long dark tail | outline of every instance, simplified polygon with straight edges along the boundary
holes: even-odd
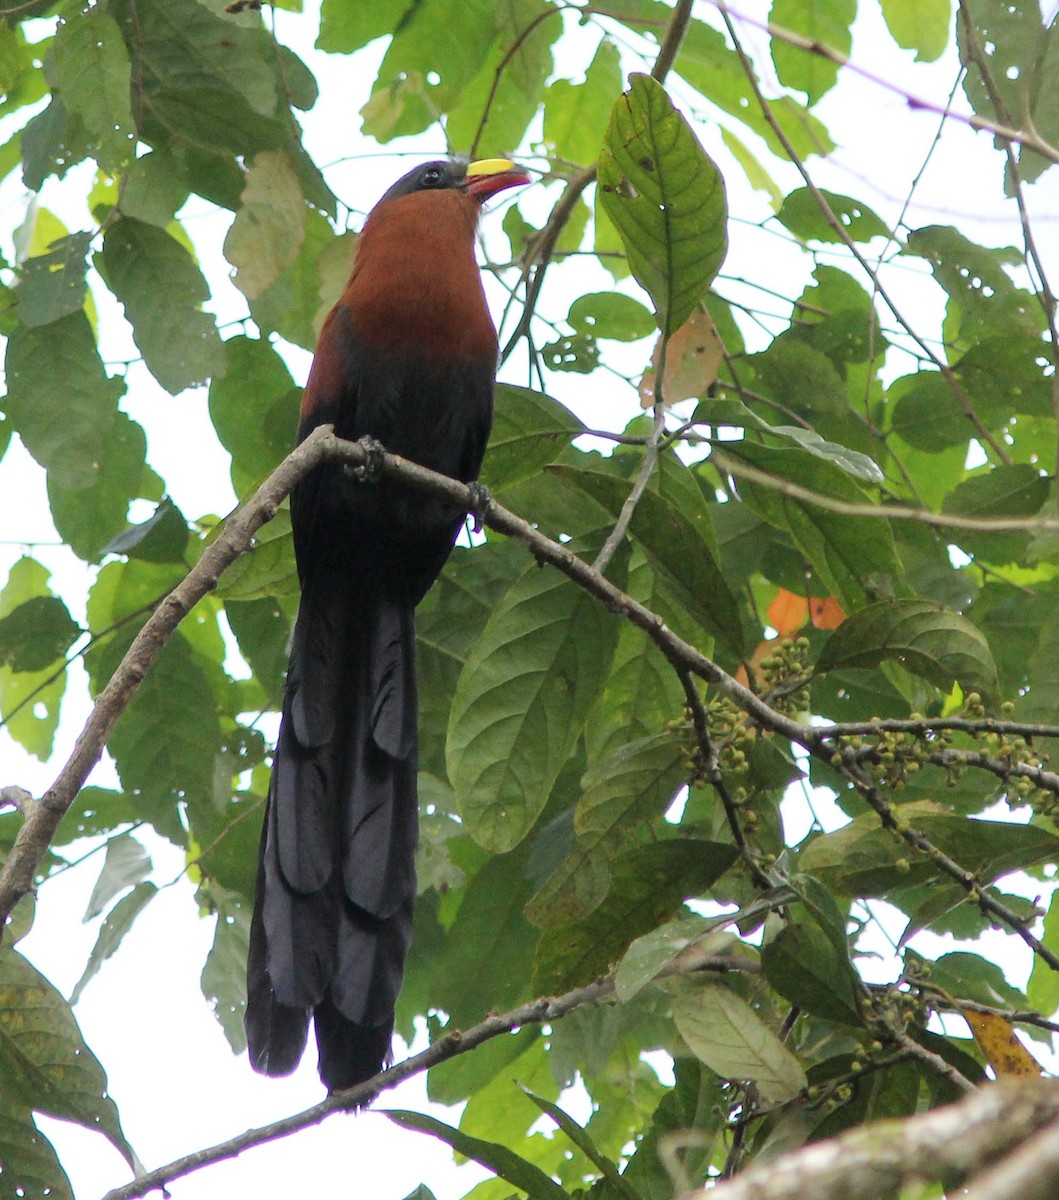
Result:
[[[306,582],[296,626],[280,730],[263,829],[248,965],[246,1027],[251,1062],[256,1070],[277,1076],[294,1070],[305,1048],[310,1016],[315,1024],[321,1079],[330,1090],[344,1089],[375,1074],[388,1059],[397,997],[410,938],[416,884],[414,858],[418,835],[416,779],[416,707],[413,607],[371,595],[369,586],[352,595],[356,582],[344,571]]]

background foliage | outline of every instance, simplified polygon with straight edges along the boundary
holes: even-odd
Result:
[[[487,269],[508,292],[502,376],[504,383],[483,478],[497,500],[579,554],[765,703],[750,716],[732,687],[697,684],[627,619],[491,532],[459,549],[420,611],[422,855],[415,938],[397,1026],[407,1040],[423,1017],[432,1038],[543,993],[567,992],[617,967],[617,1002],[497,1040],[429,1072],[430,1097],[464,1107],[457,1132],[409,1113],[393,1119],[440,1136],[499,1174],[473,1194],[670,1196],[668,1134],[694,1130],[680,1167],[691,1184],[802,1142],[951,1099],[998,1061],[998,1033],[936,1018],[968,1011],[1050,1038],[1059,925],[1001,878],[1021,869],[1045,892],[1059,849],[1052,819],[1059,787],[1041,751],[1059,687],[1055,308],[1028,216],[1019,246],[983,246],[945,219],[923,225],[813,184],[813,169],[834,147],[816,106],[843,79],[857,5],[775,0],[754,62],[723,8],[621,0],[580,8],[539,0],[322,0],[317,49],[345,57],[386,38],[361,128],[385,148],[425,132],[435,151],[518,152],[543,181],[491,218]],[[0,449],[17,437],[44,471],[54,528],[91,579],[86,606],[27,549],[0,592],[0,707],[8,734],[41,761],[51,758],[70,663],[83,659],[93,695],[105,685],[143,621],[218,533],[217,515],[179,510],[136,413],[135,389],[208,389],[209,418],[244,499],[291,448],[304,356],[345,278],[358,223],[299,124],[318,99],[315,77],[254,6],[183,0],[108,0],[90,7],[29,0],[0,25],[1,171],[20,175],[32,198],[0,278],[7,386]],[[87,836],[107,840],[91,911],[100,935],[71,1003],[159,893],[138,831],[148,826],[184,851],[203,916],[218,918],[201,985],[235,1052],[242,1051],[242,974],[267,765],[297,593],[288,517],[283,510],[170,640],[107,745],[120,785],[82,790],[39,869],[42,887]],[[0,1196],[71,1193],[34,1110],[98,1128],[133,1161],[103,1077],[64,1000],[17,949],[32,914],[23,901],[0,950]],[[1032,2],[884,0],[880,10],[893,41],[930,63],[957,39],[962,100],[985,125],[1032,131],[997,160],[1014,203],[1059,157],[1055,33]],[[769,205],[756,277],[724,275],[726,242],[743,235],[702,140]],[[977,939],[995,926],[1037,951],[1027,993],[1008,982]],[[230,214],[223,250],[241,297],[233,315],[217,299],[217,249],[198,238],[188,212]],[[75,185],[92,221],[69,229],[42,199],[59,179]],[[768,245],[800,259],[805,288],[776,286]],[[576,1081],[592,1100],[583,1132],[556,1105]],[[897,961],[882,980],[872,961],[884,910]],[[933,957],[915,945],[920,930],[966,939],[966,947]],[[817,819],[811,788],[831,789],[848,824]],[[5,853],[23,818],[0,816]],[[624,414],[637,386],[647,408],[626,424]]]

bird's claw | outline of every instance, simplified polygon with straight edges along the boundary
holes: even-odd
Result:
[[[473,520],[473,531],[477,533],[481,532],[484,522],[484,518],[492,499],[489,489],[478,481],[472,481],[467,485],[471,496],[471,501],[468,511]]]
[[[357,443],[365,452],[365,462],[353,469],[353,475],[358,481],[373,483],[378,481],[382,477],[383,459],[385,448],[380,441],[369,435],[359,438]]]

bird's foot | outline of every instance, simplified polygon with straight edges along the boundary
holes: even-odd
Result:
[[[378,440],[368,434],[358,439],[358,444],[365,452],[365,460],[363,464],[353,469],[353,474],[357,481],[375,483],[382,477],[383,459],[385,448]]]
[[[478,534],[483,529],[484,518],[489,506],[492,502],[492,498],[488,488],[477,481],[472,481],[467,485],[471,495],[471,501],[468,511],[473,520],[473,531]]]

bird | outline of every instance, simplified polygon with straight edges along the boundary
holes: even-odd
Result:
[[[467,514],[449,503],[333,461],[316,465],[290,495],[293,538],[301,590],[262,830],[247,968],[246,1036],[252,1068],[267,1075],[289,1075],[304,1056],[310,1022],[315,1028],[320,1079],[332,1094],[369,1079],[390,1061],[395,1008],[411,934],[416,884],[414,856],[418,838],[416,677],[414,655],[414,610],[443,568]],[[300,408],[299,443],[321,424],[332,424],[336,436],[384,449],[465,483],[476,482],[491,427],[498,344],[475,257],[476,231],[484,202],[504,189],[530,183],[529,175],[505,158],[424,162],[392,185],[365,218],[346,288],[322,326]]]

